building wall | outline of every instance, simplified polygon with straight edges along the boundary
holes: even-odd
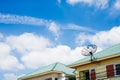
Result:
[[[81,75],[80,71],[83,71],[93,69],[97,69],[95,70],[99,72],[106,71],[105,67],[106,69],[106,65],[114,64],[119,63],[120,63],[120,56],[117,56],[119,57],[115,57],[110,59],[102,60],[104,61],[95,62],[83,65],[76,67],[76,73],[75,71],[76,75],[76,80],[80,80],[80,75],[81,77],[80,73]],[[110,78],[105,80],[114,80],[112,79],[116,80],[114,78]],[[118,78],[120,77],[116,77],[116,79]],[[105,76],[104,72],[103,75]],[[120,80],[119,78],[118,80]]]
[[[55,80],[56,77],[57,79],[58,80],[65,80],[65,75],[61,74],[46,74],[48,75],[44,75],[31,78],[27,79],[24,80],[48,80],[46,79],[50,80],[48,79],[52,78],[50,79],[54,78],[54,80]]]

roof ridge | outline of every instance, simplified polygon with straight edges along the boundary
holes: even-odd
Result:
[[[36,71],[40,71],[38,70],[43,69],[51,65],[55,64],[55,65],[59,62],[55,62],[57,63],[54,63],[47,65],[41,67],[32,72],[31,72],[27,74],[23,76],[25,76],[35,72]],[[54,66],[51,70],[55,68]]]
[[[58,63],[57,61],[51,70],[54,71],[55,67],[56,67]]]

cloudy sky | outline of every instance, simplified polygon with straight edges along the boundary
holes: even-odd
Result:
[[[49,64],[56,62],[60,62],[66,64],[68,64],[80,59],[84,57],[81,54],[82,47],[88,44],[96,44],[98,47],[98,51],[115,44],[120,43],[120,0],[0,0],[0,80],[15,80],[19,77],[30,72]]]

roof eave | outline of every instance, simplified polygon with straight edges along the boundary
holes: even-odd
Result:
[[[20,80],[28,79],[32,78],[44,75],[54,73],[63,73],[60,71],[48,71],[46,72],[37,74],[29,76],[22,77],[17,80]]]
[[[117,54],[113,55],[105,57],[99,58],[92,62],[97,62],[108,59],[120,56],[120,54]],[[79,66],[91,63],[91,61],[85,61],[87,62],[78,63],[71,65],[68,66],[71,68],[75,68]]]

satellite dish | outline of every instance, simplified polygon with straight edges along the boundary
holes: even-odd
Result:
[[[82,49],[81,55],[82,54],[84,56],[91,56],[91,60],[92,62],[94,58],[95,59],[93,55],[96,51],[97,50],[97,46],[95,44],[91,44],[86,46]]]

